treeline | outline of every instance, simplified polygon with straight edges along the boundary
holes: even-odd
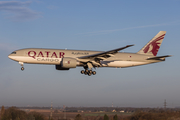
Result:
[[[162,110],[160,111],[154,110],[150,111],[137,111],[133,114],[129,116],[117,115],[110,115],[106,114],[103,116],[83,116],[82,118],[81,114],[78,114],[72,119],[77,120],[180,120],[180,111],[176,111]],[[49,118],[46,117],[42,114],[38,112],[30,112],[28,113],[15,107],[12,107],[5,109],[3,105],[1,109],[0,120],[54,120]],[[53,119],[55,120],[57,119]]]
[[[26,112],[15,107],[11,107],[7,109],[4,108],[4,106],[2,106],[1,111],[1,120],[46,120],[45,116],[43,114],[36,112],[32,112],[26,113]]]

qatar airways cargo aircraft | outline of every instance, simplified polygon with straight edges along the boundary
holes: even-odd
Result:
[[[128,45],[124,47],[119,48],[107,51],[95,51],[77,50],[55,49],[30,48],[23,49],[17,50],[11,53],[8,57],[13,60],[18,62],[22,66],[21,70],[24,70],[23,64],[25,63],[36,64],[46,64],[55,65],[56,70],[68,70],[71,68],[75,68],[78,66],[85,68],[81,72],[81,74],[90,75],[88,76],[95,75],[97,71],[93,71],[93,68],[102,67],[107,67],[122,68],[136,66],[154,63],[165,61],[165,57],[170,57],[170,55],[158,56],[156,56],[166,33],[166,31],[160,31],[157,35],[150,40],[141,50],[136,53],[127,53],[117,52],[134,45]]]

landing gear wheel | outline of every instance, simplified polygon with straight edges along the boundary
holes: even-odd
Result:
[[[96,73],[96,71],[93,71],[92,74],[95,75]]]
[[[81,70],[81,74],[84,74],[86,72],[83,70]]]
[[[81,70],[81,74],[88,75],[89,76],[97,74],[96,73],[96,71],[92,71],[91,68],[89,71],[86,67],[85,70]]]
[[[85,71],[84,74],[87,75],[89,73]]]
[[[84,71],[88,73],[90,71],[87,69]]]
[[[92,74],[92,70],[88,70],[90,71],[88,72]]]
[[[24,67],[21,67],[22,72],[24,69]]]
[[[88,75],[89,76],[91,76],[93,74],[89,72]]]

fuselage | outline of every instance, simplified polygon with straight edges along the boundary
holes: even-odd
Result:
[[[103,52],[104,51],[94,51],[76,50],[57,49],[51,49],[33,48],[26,48],[28,49],[23,49],[17,50],[11,53],[8,57],[13,60],[19,62],[33,64],[45,64],[56,65],[60,65],[63,58],[73,58],[77,60],[77,66],[84,66],[80,63],[83,62],[87,62],[90,60],[88,59],[78,59],[80,58],[78,57],[91,55]],[[149,55],[145,55],[134,53],[124,53],[120,52],[102,61],[101,62],[102,66],[100,67],[114,67],[118,68],[129,67],[147,64],[164,61],[162,60],[146,60],[151,57],[153,56]]]

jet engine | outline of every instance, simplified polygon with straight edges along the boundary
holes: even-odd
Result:
[[[69,70],[71,68],[76,68],[76,67],[78,63],[76,59],[72,58],[62,58],[62,60],[60,64],[61,65],[56,65],[56,69],[59,70]]]
[[[56,66],[56,70],[69,70],[69,68],[62,68],[61,65],[56,65],[55,68]]]

